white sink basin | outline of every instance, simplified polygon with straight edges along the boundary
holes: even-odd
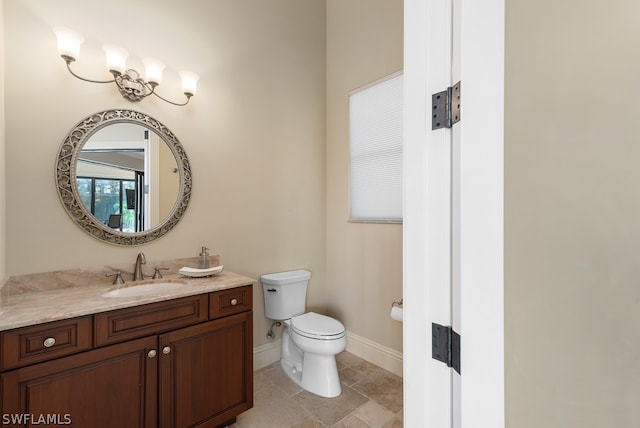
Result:
[[[149,283],[140,285],[136,285],[112,290],[103,294],[102,297],[131,297],[155,294],[174,290],[185,285],[185,284],[177,282],[161,282],[159,283]]]

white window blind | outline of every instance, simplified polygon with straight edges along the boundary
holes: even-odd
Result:
[[[403,149],[403,75],[397,73],[391,76],[364,88],[350,92],[350,216],[352,221],[385,222],[402,222]]]

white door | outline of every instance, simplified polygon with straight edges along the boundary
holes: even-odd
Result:
[[[503,227],[502,177],[503,129],[504,0],[467,1],[463,0],[405,0],[405,173],[404,236],[404,380],[405,426],[437,428],[449,427],[498,428],[504,426],[503,269],[502,231]],[[451,129],[431,130],[431,95],[452,86],[462,80],[462,120]],[[461,375],[431,357],[431,324],[452,325],[461,335]]]

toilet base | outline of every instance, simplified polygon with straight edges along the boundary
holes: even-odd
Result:
[[[338,397],[341,393],[341,386],[338,373],[335,355],[319,355],[301,351],[291,339],[287,328],[284,328],[282,338],[282,353],[280,363],[284,371],[290,379],[302,388],[321,397],[332,398]]]

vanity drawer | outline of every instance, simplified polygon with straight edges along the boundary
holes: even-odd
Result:
[[[4,370],[27,365],[63,356],[90,349],[92,341],[91,315],[85,317],[69,319],[31,326],[3,332],[0,339],[1,347],[0,369]]]
[[[202,294],[178,299],[132,307],[103,313],[96,314],[94,324],[94,338],[96,346],[106,345],[162,332],[199,323],[208,320],[208,294]]]
[[[237,313],[248,311],[252,309],[252,285],[241,287],[215,292],[210,294],[210,319],[214,319],[223,317]]]

